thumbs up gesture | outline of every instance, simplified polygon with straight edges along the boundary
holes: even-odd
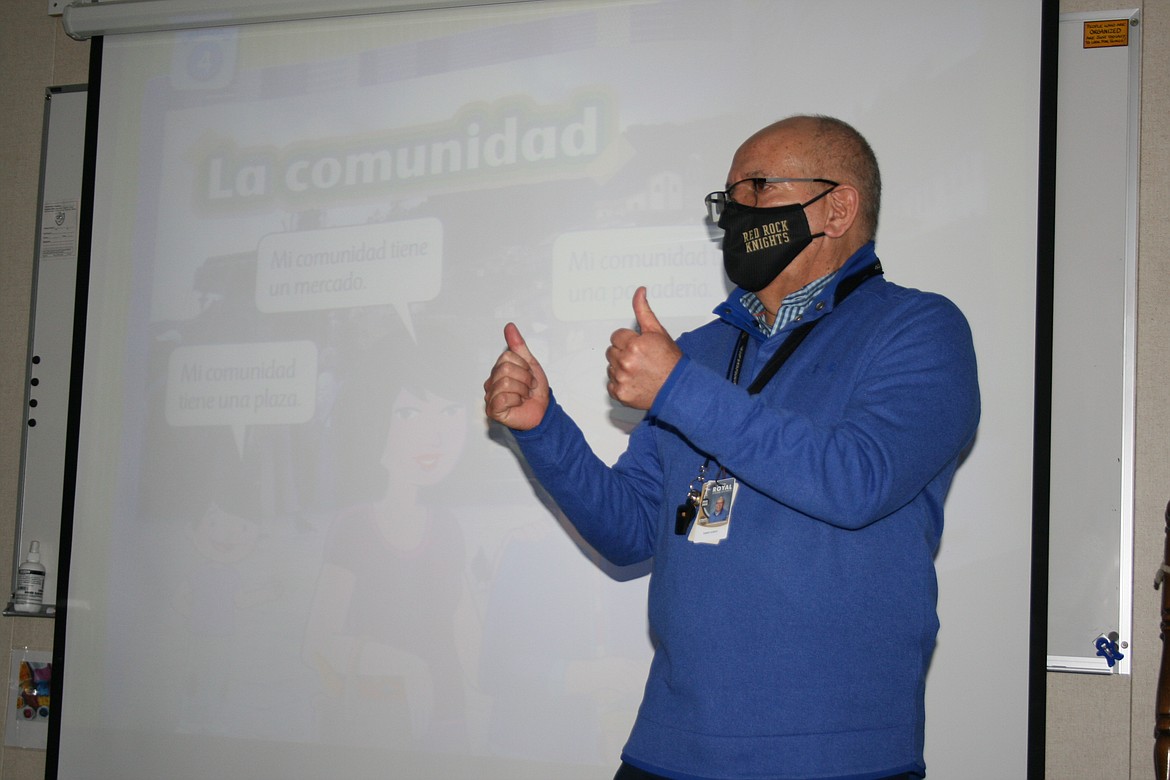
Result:
[[[659,321],[647,302],[646,287],[638,287],[633,298],[633,308],[638,327],[637,331],[625,328],[615,331],[611,337],[611,344],[606,353],[608,364],[608,391],[611,397],[628,407],[645,410],[650,408],[658,392],[681,356],[681,351]]]
[[[506,348],[497,361],[484,385],[485,397],[485,407],[488,417],[514,430],[530,430],[540,423],[548,407],[550,396],[548,380],[540,364],[530,351],[518,328],[512,323],[508,323],[504,332]]]

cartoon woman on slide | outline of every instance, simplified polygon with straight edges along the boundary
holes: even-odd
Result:
[[[437,486],[453,471],[465,448],[469,411],[456,392],[445,389],[434,354],[424,355],[407,339],[387,348],[385,362],[401,373],[364,392],[378,400],[368,405],[367,426],[380,414],[385,437],[379,461],[388,479],[378,499],[345,512],[332,524],[305,635],[303,658],[319,675],[320,688],[314,699],[314,717],[320,738],[329,741],[457,750],[466,745],[466,664],[460,653],[472,654],[477,631],[467,585],[463,534],[452,513],[423,498],[427,488]]]

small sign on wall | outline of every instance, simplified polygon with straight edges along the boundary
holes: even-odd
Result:
[[[1128,46],[1130,19],[1117,19],[1115,20],[1103,20],[1085,21],[1083,28],[1083,45],[1085,49],[1094,48],[1122,47]]]

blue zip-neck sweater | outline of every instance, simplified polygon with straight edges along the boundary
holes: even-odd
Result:
[[[761,394],[749,395],[745,388],[794,326],[766,339],[739,301],[741,289],[715,310],[718,319],[677,339],[683,356],[612,469],[601,462],[555,399],[538,428],[515,435],[534,473],[591,546],[621,566],[654,557],[649,593],[649,623],[656,650],[638,716],[622,759],[653,773],[683,780],[868,780],[907,771],[923,774],[924,684],[938,628],[933,558],[942,532],[944,499],[962,452],[972,441],[979,414],[976,364],[969,327],[957,307],[941,296],[896,286],[879,276],[865,281],[837,307],[833,296],[840,282],[878,260],[870,243],[848,261],[802,319],[823,318]],[[740,482],[726,539],[717,545],[696,544],[675,533],[675,511],[707,456]],[[728,366],[740,331],[751,334],[739,387],[726,380]]]

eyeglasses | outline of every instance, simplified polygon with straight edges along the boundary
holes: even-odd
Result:
[[[781,183],[822,183],[834,187],[839,186],[838,182],[822,178],[760,177],[751,177],[739,181],[729,186],[727,190],[709,193],[704,199],[712,222],[718,223],[728,201],[747,206],[755,206],[760,196],[767,192],[769,185]]]

